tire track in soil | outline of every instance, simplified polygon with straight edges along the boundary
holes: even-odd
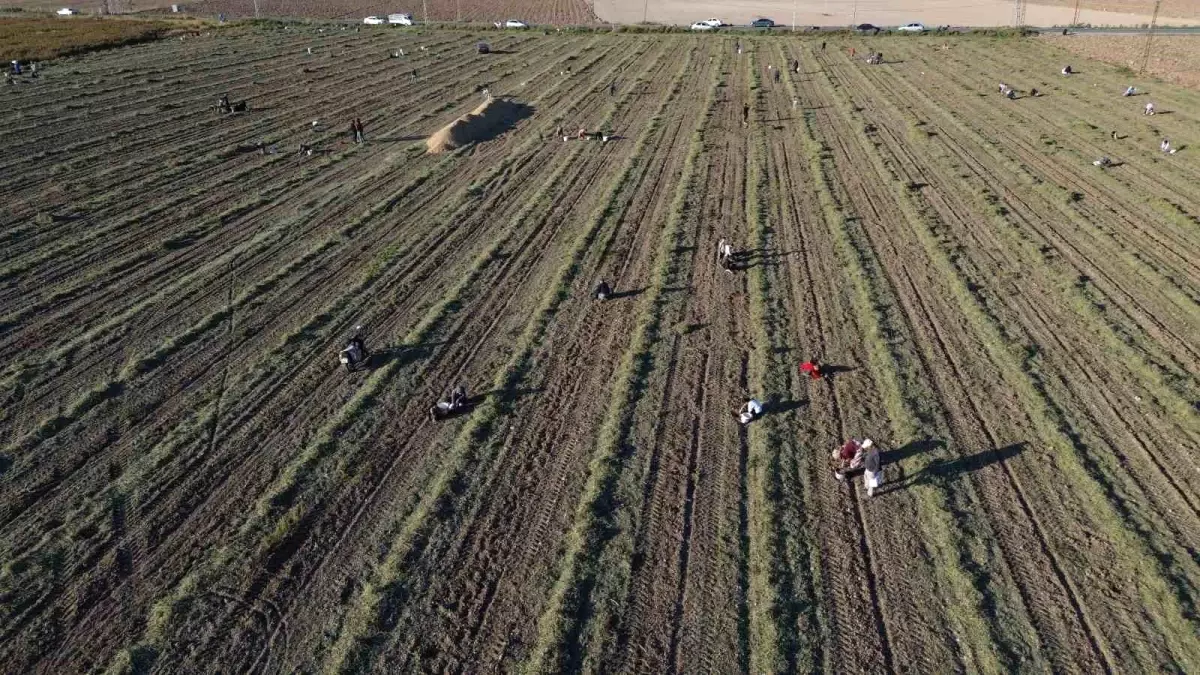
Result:
[[[419,210],[419,203],[418,205],[415,205],[409,210],[415,213],[418,208]]]
[[[1169,469],[1150,449],[1152,442],[1137,431],[1137,427],[1121,411],[1123,407],[1113,400],[1112,389],[1119,387],[1115,383],[1102,381],[1087,362],[1076,357],[1075,353],[1079,351],[1079,345],[1067,345],[1059,334],[1060,330],[1050,331],[1038,339],[1038,344],[1057,343],[1072,364],[1072,370],[1084,374],[1090,387],[1085,388],[1101,398],[1111,418],[1119,421],[1124,434],[1154,466],[1158,480],[1167,480],[1183,502],[1183,506],[1196,515],[1197,510],[1194,492],[1181,484]],[[978,241],[979,251],[1002,251],[1007,249],[995,241]],[[1014,195],[1004,202],[1014,205],[1014,211],[1022,212],[1029,207],[1019,203],[1019,197]],[[1155,491],[1147,488],[1144,481],[1138,481],[1140,488],[1150,502],[1155,500]],[[992,255],[987,257],[998,260],[994,265],[1002,269],[1011,268],[1012,264],[1007,263],[1000,257]],[[1176,513],[1180,504],[1163,508],[1164,515]],[[1039,319],[1038,323],[1052,322],[1052,325],[1062,325],[1062,319],[1049,318],[1044,320]],[[1115,451],[1123,444],[1114,440],[1111,444]],[[954,142],[944,134],[940,134],[946,144]],[[1193,524],[1177,531],[1185,531],[1195,528]],[[1161,428],[1164,421],[1155,424],[1155,428]],[[892,147],[898,147],[897,141],[893,139]],[[1077,395],[1082,394],[1083,390],[1076,390]],[[1128,393],[1127,397],[1134,397],[1134,393]],[[1107,426],[1098,421],[1097,426]],[[1042,303],[1038,306],[1053,306]],[[1187,433],[1180,428],[1179,433]],[[1030,294],[1022,291],[1022,295]]]
[[[421,412],[424,412],[424,408],[421,408]],[[498,317],[497,320],[498,322]],[[398,457],[397,460],[398,462]],[[423,417],[422,419],[424,419]],[[423,422],[422,424],[424,424]],[[348,530],[347,531],[348,533]]]
[[[379,188],[383,181],[388,179],[387,174],[382,172],[381,180],[377,180],[375,184],[366,186],[366,192],[370,192]],[[328,175],[322,175],[313,179],[322,183],[327,183],[331,181],[336,184],[337,181],[333,179]],[[345,173],[356,166],[352,164],[334,173],[334,177]],[[346,201],[345,209],[353,208],[358,200],[350,199]],[[278,206],[285,207],[292,200],[278,200]],[[247,231],[251,233],[255,231],[243,228],[243,231]],[[303,192],[306,188],[302,186],[299,191]],[[318,219],[317,223],[323,222]],[[268,214],[263,214],[264,217]],[[201,254],[201,251],[196,252]]]
[[[595,176],[600,175],[604,172],[601,169],[606,165],[607,160],[590,173],[578,172],[571,180],[582,180],[586,183],[590,183],[591,178],[584,180],[584,176]],[[574,209],[574,202],[566,201],[568,202],[559,202],[555,208],[557,213],[563,211],[569,211]],[[580,200],[589,193],[585,190],[576,191],[576,199]],[[339,585],[328,581],[324,586],[331,589]],[[568,188],[565,192],[571,192]],[[560,214],[560,221],[563,217]],[[315,578],[316,573],[312,574]],[[616,146],[607,146],[611,148]],[[349,531],[350,527],[345,529]],[[345,565],[344,561],[342,564]]]
[[[1047,331],[1037,338],[1037,343],[1043,345],[1057,343],[1070,361],[1072,371],[1084,374],[1090,386],[1082,390],[1076,390],[1076,396],[1089,391],[1100,397],[1111,418],[1118,420],[1127,438],[1135,444],[1154,466],[1157,478],[1168,482],[1183,501],[1182,505],[1196,515],[1195,494],[1180,485],[1169,469],[1154,454],[1148,445],[1154,442],[1144,438],[1136,431],[1137,425],[1130,422],[1122,412],[1123,407],[1113,400],[1112,390],[1121,386],[1123,382],[1104,381],[1094,373],[1094,368],[1088,362],[1077,357],[1076,353],[1081,349],[1081,345],[1067,345],[1061,335],[1064,318],[1049,317],[1045,319],[1038,318],[1034,324],[1024,322],[1027,327],[1039,323],[1046,325]],[[978,248],[971,249],[983,252],[1001,252],[1013,250],[995,241],[980,240],[976,234]],[[1019,196],[1012,194],[1004,201],[1020,214],[1032,208],[1022,203]],[[1141,501],[1155,501],[1155,490],[1148,489],[1144,481],[1138,481],[1139,488],[1147,498]],[[994,266],[1002,269],[1014,267],[1005,261],[1003,256],[992,254],[987,256],[997,261]],[[1168,518],[1180,509],[1180,503],[1162,507],[1162,513]],[[954,138],[944,132],[937,136],[945,146],[954,143]],[[891,146],[902,155],[907,155],[907,150],[893,137]],[[963,206],[948,206],[940,210],[945,213],[963,212]],[[1194,521],[1186,525],[1177,526],[1177,532],[1184,532],[1194,529]],[[920,166],[915,159],[908,159],[913,168],[910,172],[921,172]],[[1023,296],[1039,293],[1036,287],[1019,292]],[[1041,307],[1053,307],[1054,303],[1049,300],[1035,304]],[[1122,444],[1114,439],[1110,444],[1117,453]],[[1030,211],[1028,228],[1035,230],[1033,215]],[[1160,429],[1164,423],[1171,424],[1168,420],[1161,420],[1151,427]],[[1095,404],[1081,404],[1081,409],[1093,408]],[[958,157],[966,154],[962,149],[955,149]],[[1135,397],[1134,392],[1123,395],[1127,398]],[[916,179],[926,182],[923,176],[918,175]],[[1058,330],[1050,330],[1050,326],[1059,326]],[[1018,313],[1028,313],[1017,307]],[[1107,426],[1096,420],[1097,426]],[[985,180],[984,174],[979,173],[981,180]],[[1105,432],[1106,437],[1114,432]],[[1177,429],[1181,433],[1187,433],[1182,429]]]
[[[340,183],[339,174],[345,174],[354,169],[363,162],[348,162],[346,166],[334,172],[332,176],[328,175],[320,175],[307,183],[293,190],[291,194],[303,194],[310,197],[316,189],[330,190],[330,186],[337,185]],[[170,256],[170,260],[163,262],[168,265],[168,269],[172,269],[178,266],[180,255],[185,261],[190,253],[197,257],[202,253],[194,245],[186,248],[182,254]],[[145,280],[133,277],[127,274],[122,274],[121,281],[126,289],[144,285]],[[278,177],[277,172],[273,172],[259,181],[258,186],[268,185],[277,180]],[[288,195],[282,195],[274,200],[278,207],[289,207],[293,200],[289,198],[284,199]],[[41,279],[36,279],[36,287],[45,287],[53,284],[53,280]],[[34,278],[27,274],[23,276],[23,282],[28,286],[35,283]],[[115,293],[117,289],[113,288],[106,288],[107,293],[101,293],[100,300]],[[143,231],[145,228],[139,228],[139,240],[143,242],[148,233]],[[201,180],[201,176],[197,176],[189,171],[189,180],[193,182]],[[119,263],[113,268],[123,270],[127,269],[124,263]],[[254,189],[255,185],[244,186],[243,192],[247,192]],[[64,258],[60,255],[56,255],[53,259],[61,263]],[[287,161],[277,163],[284,164],[283,170],[286,170],[290,168]],[[219,243],[224,244],[228,241],[228,236],[221,238]],[[95,294],[88,296],[90,301],[97,301]],[[39,312],[39,318],[49,320],[51,317],[40,316],[43,313]],[[78,312],[79,308],[69,309],[67,311]],[[408,126],[406,123],[400,123],[401,128]],[[225,192],[231,196],[238,194],[226,191]],[[218,166],[213,170],[220,170],[225,167]],[[96,255],[96,251],[91,251],[89,255]],[[463,97],[470,96],[469,94],[464,94]],[[83,244],[79,244],[75,247],[81,247]],[[419,108],[420,101],[416,102]],[[495,64],[489,67],[497,67]],[[349,200],[352,204],[355,200]],[[424,95],[428,98],[430,94]],[[406,105],[412,105],[407,102]],[[94,282],[98,280],[91,280]]]
[[[813,660],[825,667],[855,663],[864,670],[897,670],[880,602],[875,568],[877,556],[871,555],[863,511],[855,488],[849,491],[854,519],[847,523],[844,490],[831,479],[823,451],[818,449],[814,458],[806,463],[809,491],[816,482],[818,504],[822,504],[822,512],[807,522],[820,533],[819,564],[830,573],[821,575],[821,582],[831,581],[823,607],[834,650],[826,654],[821,649]],[[828,363],[850,362],[863,363],[867,360],[851,338],[859,330],[841,331],[832,328],[852,321],[844,304],[838,308],[838,321],[827,322],[828,303],[842,295],[829,281],[838,277],[827,262],[837,255],[828,247],[821,256],[821,242],[829,239],[811,228],[824,217],[810,192],[799,187],[821,180],[788,159],[805,155],[804,149],[796,147],[795,135],[789,128],[779,143],[770,144],[772,162],[781,200],[788,207],[780,219],[784,250],[801,252],[800,274],[788,286],[791,307],[786,316],[804,316],[803,325],[812,329],[802,332],[802,342],[812,345],[801,354],[817,356]],[[841,378],[830,374],[831,380],[809,386],[810,411],[821,405],[822,410],[813,416],[814,433],[823,438],[842,439],[855,436],[849,427],[839,396]],[[773,100],[779,117],[788,116],[786,97]],[[799,100],[795,85],[799,74],[790,74],[787,86],[793,100]],[[796,57],[777,46],[779,62],[787,62]],[[813,63],[813,57],[803,53],[803,63]],[[848,582],[866,578],[865,584]]]
[[[1005,459],[1003,451],[997,450],[997,464],[1002,467],[1016,494],[1016,500],[1010,494],[999,498],[1000,503],[1019,502],[1041,549],[1047,557],[1054,577],[1058,578],[1062,591],[1077,615],[1077,619],[1092,648],[1092,656],[1100,660],[1100,665],[1107,669],[1112,669],[1084,610],[1076,589],[1063,572],[1061,562],[1050,546],[1046,532],[1031,508],[1023,487]],[[937,321],[930,316],[929,300],[918,300],[920,307],[907,310],[910,318],[919,314],[918,309],[926,315],[924,321],[916,321],[914,325],[929,326],[932,338],[922,343],[939,345],[944,355],[943,360],[948,362],[956,377],[947,379],[947,384],[938,384],[939,389],[948,386],[954,389],[965,377],[951,353],[971,353],[970,349],[948,347],[938,327],[956,325],[945,320]],[[956,416],[969,418],[973,413],[988,441],[987,447],[1002,449],[1002,444],[997,443],[997,433],[988,426],[978,405],[968,393],[972,389],[962,385],[963,389],[954,395],[943,394],[938,397],[946,403],[965,399],[971,402],[972,411],[956,411]],[[914,297],[920,298],[918,289],[936,286],[937,282],[918,283],[911,279],[910,265],[905,267],[904,277]],[[893,152],[906,153],[904,145],[893,139],[891,146]],[[1018,545],[1005,546],[1006,552],[1036,547]],[[1041,591],[1020,590],[1027,599]],[[991,522],[1011,522],[1012,518],[992,517]],[[948,215],[956,213],[954,208],[948,206],[941,210]],[[989,483],[981,481],[986,493]],[[932,371],[935,383],[940,375]],[[959,424],[972,426],[960,419]],[[910,179],[922,176],[910,174]],[[980,384],[976,384],[977,390],[984,387]],[[880,179],[887,180],[887,176],[880,175]],[[879,128],[871,124],[868,128]]]
[[[744,235],[744,222],[736,223],[743,210],[734,207],[744,179],[739,160],[745,153],[735,99],[746,87],[743,67],[725,62],[729,50],[725,44],[717,67],[731,78],[722,80],[731,93],[712,102],[720,117],[711,113],[702,135],[719,139],[717,148],[700,152],[708,168],[696,196],[688,199],[699,203],[694,229],[684,228],[676,252],[686,252],[686,275],[681,286],[689,290],[672,317],[663,320],[663,325],[689,326],[682,335],[676,328],[665,362],[662,389],[650,398],[658,402],[652,436],[634,444],[650,447],[633,543],[631,577],[611,668],[641,672],[687,672],[691,668],[726,670],[745,656],[725,642],[739,637],[738,617],[745,605],[735,603],[737,591],[718,599],[729,586],[738,587],[737,579],[720,579],[726,569],[717,548],[730,514],[729,494],[737,494],[740,475],[723,459],[730,455],[717,450],[710,466],[707,447],[730,447],[727,439],[707,443],[711,385],[723,388],[726,360],[713,354],[731,353],[731,334],[740,332],[736,303],[729,302],[725,275],[704,263],[716,248],[715,219],[725,236],[736,242]],[[731,309],[726,327],[717,325],[719,307]],[[737,607],[731,625],[715,627],[728,617],[728,608]],[[717,427],[728,434],[728,423]],[[732,479],[732,491],[725,479]]]
[[[552,516],[564,493],[570,494],[578,476],[568,485],[569,466],[584,464],[577,453],[553,447],[565,427],[578,424],[580,418],[595,418],[597,413],[579,413],[577,401],[597,400],[605,382],[577,378],[576,370],[611,376],[600,364],[610,360],[620,336],[629,333],[622,320],[600,327],[605,318],[594,309],[573,322],[566,335],[556,329],[546,342],[555,346],[555,361],[546,366],[543,398],[561,402],[555,409],[573,412],[571,422],[557,415],[539,416],[528,432],[520,431],[506,439],[505,446],[530,447],[521,453],[523,464],[519,474],[526,476],[518,486],[502,485],[493,496],[494,507],[485,506],[487,526],[470,536],[482,542],[471,546],[469,554],[485,558],[452,565],[470,571],[482,566],[493,571],[484,573],[483,591],[477,582],[456,581],[440,592],[458,596],[458,585],[476,588],[466,595],[482,597],[482,608],[469,601],[458,610],[460,629],[467,653],[482,653],[484,662],[497,664],[514,657],[512,632],[520,622],[510,615],[519,598],[532,596],[521,590],[519,580],[509,580],[511,570],[525,572],[528,578],[538,576],[528,571],[553,535],[546,535]],[[630,234],[616,228],[600,251],[596,266],[616,272],[616,276],[600,273],[601,278],[615,278],[616,288],[638,289],[647,272],[642,254],[652,247],[642,239],[654,234],[644,226],[656,219],[668,192],[661,183],[675,172],[666,152],[649,152],[656,159],[646,163],[639,177],[630,186],[630,195],[617,200],[633,210],[620,216],[620,223],[637,223]],[[673,148],[686,119],[681,118],[662,131],[653,149]],[[619,239],[626,239],[618,264],[605,263]],[[528,472],[544,460],[551,467],[546,476],[534,478]],[[550,495],[531,495],[524,490],[530,485],[549,485]],[[562,444],[576,451],[585,445],[583,439],[569,438]],[[438,590],[430,591],[430,607],[443,606]],[[521,532],[490,534],[489,528],[510,528],[517,525]],[[500,547],[478,550],[484,540],[505,544]],[[453,555],[463,555],[467,539],[453,547]],[[430,650],[406,646],[404,652],[426,654]],[[566,524],[560,516],[552,523],[559,533]],[[509,473],[503,466],[494,471],[479,471],[483,474]],[[661,59],[660,69],[673,65],[673,59]],[[566,385],[571,389],[565,395],[559,390]],[[520,441],[526,433],[533,439]],[[581,362],[595,367],[579,367]],[[675,83],[684,75],[680,70]],[[518,409],[513,416],[523,417]],[[521,526],[532,521],[533,527]]]
[[[887,513],[872,508],[872,518],[880,521],[880,527],[873,532],[862,530],[865,521],[860,520],[860,530],[874,552],[880,540],[889,563],[874,566],[881,616],[900,615],[896,622],[905,626],[905,631],[891,631],[889,641],[893,663],[943,662],[950,658],[965,659],[960,668],[979,656],[990,658],[992,635],[977,635],[981,651],[973,654],[973,650],[963,651],[958,635],[946,633],[945,619],[935,619],[928,616],[929,607],[917,600],[928,595],[942,583],[937,578],[946,574],[933,567],[921,573],[913,570],[897,579],[894,570],[931,554],[920,549],[899,554],[914,545],[903,533],[924,530],[915,504],[897,495],[890,499]],[[823,165],[827,160],[837,172],[838,181],[856,211],[865,217],[847,218],[844,227],[855,228],[857,223],[868,224],[881,223],[884,230],[895,229],[897,219],[886,214],[890,212],[848,167],[858,166],[844,142],[852,136],[845,120],[829,111],[834,107],[827,93],[813,82],[800,92],[802,100],[816,104],[811,110],[819,128],[832,130],[827,136],[814,139],[829,156],[821,159]],[[967,614],[959,619],[970,623],[976,628],[994,632],[995,624],[988,624],[972,607],[964,606],[959,609]],[[962,562],[946,556],[939,564],[957,567],[953,572],[962,584],[972,573],[962,568]],[[855,422],[862,423],[855,411],[842,411],[850,416],[839,419],[839,429],[852,429]],[[828,60],[806,51],[804,61],[820,63],[822,69],[816,73],[830,73]],[[885,420],[877,420],[863,428],[888,428],[891,423]],[[877,243],[869,242],[857,252],[872,251],[878,256]],[[919,627],[930,634],[914,640],[914,630]],[[934,655],[939,643],[950,652],[942,656]],[[862,517],[864,505],[857,502],[856,520]],[[979,592],[991,593],[998,589],[983,586]],[[846,382],[840,378],[833,383],[835,388]],[[915,381],[905,386],[921,386]],[[940,592],[953,592],[949,587]],[[945,578],[946,583],[957,583]]]

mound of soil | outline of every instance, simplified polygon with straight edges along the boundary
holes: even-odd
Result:
[[[427,140],[427,153],[434,154],[452,150],[477,142],[488,140],[497,136],[513,126],[521,119],[528,116],[532,110],[529,106],[510,100],[489,97],[485,102],[470,112],[458,118],[433,134]]]

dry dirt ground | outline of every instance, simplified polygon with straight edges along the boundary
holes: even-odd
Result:
[[[1013,26],[1013,3],[1009,0],[975,0],[969,3],[921,0],[862,0],[852,3],[841,0],[735,0],[594,0],[594,12],[601,20],[630,24],[645,21],[664,24],[686,25],[711,17],[719,18],[728,23],[744,25],[759,17],[771,18],[779,25],[791,25],[794,18],[796,26],[844,26],[868,23],[883,26],[895,26],[911,22],[921,22],[929,26]],[[1125,2],[1082,1],[1077,23],[1097,25],[1141,25],[1150,23],[1154,0],[1129,0]],[[1026,24],[1033,26],[1070,25],[1075,19],[1073,0],[1058,0],[1053,2],[1029,3],[1026,10]],[[1167,0],[1160,11],[1159,25],[1200,25],[1200,4],[1189,0]]]
[[[1157,35],[1152,40],[1149,58],[1145,59],[1147,36],[1101,35],[1051,35],[1044,38],[1055,45],[1085,58],[1096,59],[1123,68],[1127,79],[1141,69],[1144,59],[1148,74],[1175,83],[1194,88],[1200,88],[1200,68],[1196,68],[1200,60],[1200,36],[1184,35]]]
[[[1120,98],[1126,78],[1095,62],[1075,59],[1078,76],[1057,75],[1065,55],[1047,42],[974,39],[789,40],[723,36],[492,34],[496,54],[478,56],[467,32],[319,31],[315,28],[219,32],[56,61],[0,94],[0,350],[0,660],[13,672],[577,671],[608,672],[1199,672],[1200,388],[1200,153],[1196,133],[1200,93],[1153,82],[1146,97]],[[451,154],[424,155],[421,139],[478,104],[480,84],[534,109],[505,134]],[[829,473],[828,450],[847,437],[873,437],[884,449],[886,485],[874,498]],[[345,373],[335,356],[354,324],[365,324],[374,354],[366,372]],[[432,422],[425,411],[456,382],[469,386],[474,408],[453,420]],[[743,428],[732,415],[748,393],[766,402],[766,417]],[[835,369],[826,382],[801,377],[796,364],[817,354]],[[250,112],[224,117],[210,109],[222,92],[251,102]],[[607,129],[612,141],[562,141],[558,129]],[[714,264],[720,238],[741,251],[733,273]],[[618,294],[602,304],[589,296],[602,277]],[[347,142],[353,116],[364,121],[366,144]],[[1022,91],[1015,101],[996,93],[1001,80]],[[861,56],[881,48],[886,63],[868,67]],[[1167,115],[1141,116],[1148,99]],[[1164,135],[1182,151],[1160,154]]]

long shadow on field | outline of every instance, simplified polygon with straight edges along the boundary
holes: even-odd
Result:
[[[427,135],[408,135],[406,136],[371,138],[368,140],[372,143],[384,143],[407,142],[422,140],[426,139]]]
[[[768,399],[764,407],[764,415],[780,414],[800,409],[810,404],[808,400],[781,400],[773,397]]]
[[[409,345],[401,345],[382,348],[372,353],[368,359],[367,369],[372,370],[383,366],[395,361],[402,361],[406,364],[420,359],[429,357],[435,347],[447,344],[447,340]]]
[[[888,486],[887,491],[934,483],[946,483],[966,474],[973,472],[999,462],[1007,461],[1021,453],[1028,443],[1019,442],[1004,447],[985,450],[972,455],[946,460],[936,460],[924,469]],[[891,452],[883,456],[885,466],[896,461]],[[912,450],[908,455],[917,454],[921,450]],[[933,441],[935,448],[942,443],[939,441]],[[895,452],[900,453],[906,450],[906,446]]]
[[[545,388],[518,388],[513,390],[498,389],[478,394],[467,398],[467,404],[473,406],[480,404],[485,400],[492,397],[499,397],[502,402],[512,402],[529,395],[537,394],[543,392]]]
[[[609,296],[612,300],[625,298],[635,297],[643,293],[646,289],[645,287],[637,289],[632,289],[613,293]]]

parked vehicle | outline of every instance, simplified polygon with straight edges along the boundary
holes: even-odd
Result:
[[[396,14],[389,14],[386,21],[390,24],[397,25],[412,26],[414,23],[411,14],[403,13]]]
[[[927,30],[923,24],[919,23],[909,23],[911,24],[906,24],[897,28],[898,31],[905,32],[923,33]]]
[[[715,27],[705,22],[698,22],[691,25],[690,29],[694,31],[710,31],[715,30]]]
[[[868,32],[873,32],[878,33],[880,29],[872,24],[864,23],[860,24],[856,27],[856,30],[863,33]]]
[[[510,19],[505,22],[505,28],[516,29],[522,29],[529,28],[529,24],[520,20]]]
[[[750,23],[751,27],[758,28],[765,28],[769,29],[775,27],[775,22],[768,18],[759,18]]]
[[[378,16],[369,16],[363,19],[363,23],[369,25],[382,25],[386,23],[385,18]]]
[[[70,8],[62,8],[57,10],[56,14],[64,16],[71,16],[79,14],[77,10]]]
[[[710,18],[698,23],[706,24],[714,28],[721,28],[724,24],[720,19],[716,18]]]

